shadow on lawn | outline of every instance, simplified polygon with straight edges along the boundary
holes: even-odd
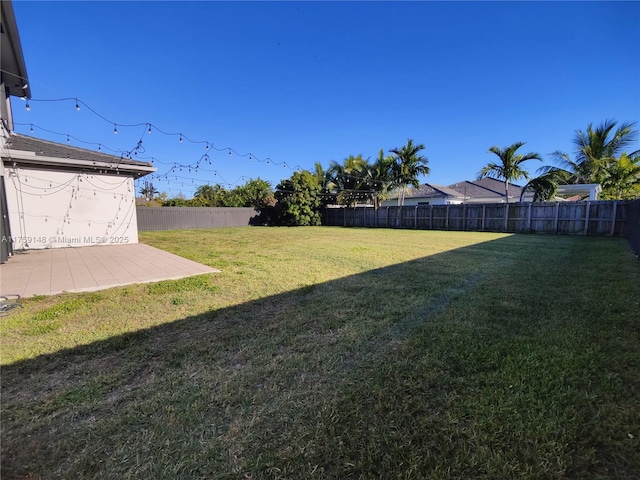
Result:
[[[492,462],[505,467],[495,475],[515,478],[541,459],[528,442],[521,445],[497,428],[494,436],[474,437],[467,428],[472,426],[471,417],[453,419],[446,413],[458,396],[469,394],[456,365],[446,364],[453,348],[470,348],[491,341],[489,323],[475,330],[463,324],[469,307],[464,298],[474,289],[494,289],[523,275],[540,276],[545,268],[561,266],[573,248],[573,239],[511,236],[303,288],[2,367],[2,478],[126,478],[245,478],[335,478],[424,475],[444,467],[463,476],[478,474]],[[548,452],[550,465],[560,475],[570,472],[571,464],[563,464],[563,451]],[[430,347],[412,345],[414,334],[429,325]],[[433,322],[440,313],[447,312],[463,327]],[[480,360],[464,369],[498,369],[496,361],[489,367]],[[540,433],[540,442],[554,438],[553,434]],[[533,326],[517,325],[520,336]],[[494,446],[506,449],[495,458]],[[469,448],[478,454],[470,459]]]

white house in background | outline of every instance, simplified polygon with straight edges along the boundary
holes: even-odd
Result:
[[[577,196],[581,199],[588,197],[588,201],[595,201],[599,199],[599,196],[602,190],[601,186],[598,184],[572,184],[570,185],[562,185],[558,186],[558,195],[573,196]]]
[[[439,205],[471,203],[505,203],[505,191],[504,182],[490,178],[484,178],[479,180],[459,182],[445,187],[438,185],[426,183],[417,188],[410,188],[405,193],[404,206],[421,205]],[[509,184],[509,202],[512,203],[520,201],[522,186]],[[398,192],[394,192],[387,200],[383,202],[383,206],[393,206],[397,205]],[[527,201],[531,201],[532,194],[527,193],[525,196]]]
[[[0,184],[1,230],[0,235],[2,256],[0,262],[5,262],[14,250],[125,243],[138,243],[135,201],[134,179],[156,171],[150,163],[135,161],[14,133],[10,96],[30,98],[31,93],[11,1],[2,0],[1,4],[1,91]]]

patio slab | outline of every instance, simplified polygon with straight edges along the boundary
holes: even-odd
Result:
[[[18,296],[22,298],[38,295],[52,295],[64,292],[77,292],[94,291],[131,284],[146,283],[183,278],[196,275],[219,272],[213,268],[155,248],[144,244],[127,244],[121,245],[98,246],[36,250],[28,250],[16,253],[4,264],[0,265],[0,296]]]

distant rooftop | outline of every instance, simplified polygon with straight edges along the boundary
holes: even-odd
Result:
[[[449,188],[468,198],[476,198],[499,197],[504,198],[505,189],[504,182],[502,181],[491,178],[482,178],[484,179],[469,181],[463,181],[449,185]],[[509,191],[510,197],[519,198],[522,190],[521,186],[513,184],[509,184]]]

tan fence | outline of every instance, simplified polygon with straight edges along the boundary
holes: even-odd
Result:
[[[242,226],[249,226],[252,218],[259,214],[253,208],[237,207],[142,207],[137,207],[137,220],[138,230],[163,230],[208,228]]]
[[[396,207],[366,207],[326,208],[323,213],[323,225],[334,226],[450,230],[528,233],[539,233],[610,236],[626,236],[627,216],[635,211],[631,201],[589,201],[583,202],[532,203],[492,204],[427,205]]]

